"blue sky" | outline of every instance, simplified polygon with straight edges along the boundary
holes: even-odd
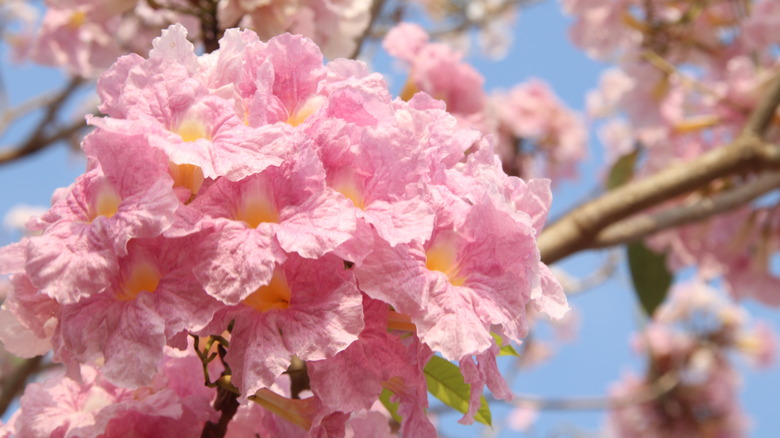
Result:
[[[630,353],[629,336],[636,331],[640,318],[626,269],[621,265],[613,279],[596,289],[575,297],[571,301],[580,313],[581,327],[576,342],[562,346],[551,361],[519,375],[513,388],[516,392],[555,397],[604,395],[610,384],[627,371],[642,372],[642,359]],[[594,87],[604,66],[589,60],[568,41],[567,32],[568,20],[560,14],[558,3],[549,0],[524,9],[515,27],[515,39],[507,58],[497,62],[476,55],[470,59],[485,76],[487,89],[507,88],[533,77],[544,79],[569,106],[582,111],[585,92]],[[84,160],[61,145],[9,166],[0,167],[0,218],[13,206],[18,204],[47,205],[54,189],[71,183],[84,169]],[[777,366],[767,371],[754,372],[739,364],[746,371],[742,398],[745,410],[752,418],[755,426],[750,436],[762,437],[775,436],[780,430],[780,417],[773,399],[780,391],[780,373]],[[46,90],[54,89],[63,82],[57,70],[28,66],[9,65],[7,48],[3,47],[3,78],[12,105]],[[589,159],[581,166],[581,180],[558,184],[551,216],[557,216],[582,199],[599,184],[601,153],[596,137],[591,133]],[[542,413],[530,436],[543,437],[566,431],[571,426],[592,431],[598,430],[603,422],[604,412]],[[561,266],[572,275],[584,275],[599,266],[605,253],[586,253],[567,259]],[[449,437],[479,436],[480,426],[463,427],[455,424],[459,414],[441,416],[440,428]],[[769,320],[776,329],[780,329],[778,311],[747,303],[749,310],[758,318]],[[2,135],[0,145],[8,145],[18,138],[20,130],[18,125]],[[380,58],[373,65],[382,72],[394,71],[388,58]],[[494,405],[494,423],[500,425],[507,408]],[[0,243],[8,243],[16,237],[0,229]],[[392,82],[398,86],[404,79],[397,76]],[[515,436],[505,430],[500,436]],[[19,125],[29,126],[30,119]]]

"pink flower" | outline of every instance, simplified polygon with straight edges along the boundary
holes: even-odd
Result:
[[[373,298],[388,302],[399,312],[410,316],[422,341],[449,360],[459,360],[466,356],[483,353],[491,347],[493,340],[489,330],[499,330],[509,339],[519,341],[527,329],[524,318],[525,306],[531,299],[532,291],[540,286],[539,255],[534,243],[534,230],[527,225],[524,229],[506,213],[498,210],[487,198],[477,198],[473,207],[459,201],[445,198],[439,206],[436,228],[431,239],[424,244],[413,243],[394,247],[378,244],[373,253],[355,270],[361,289]],[[503,238],[495,239],[488,237],[500,231]]]
[[[22,357],[32,357],[44,354],[51,349],[51,338],[57,325],[59,314],[59,307],[56,301],[46,295],[38,293],[38,289],[32,284],[27,276],[23,274],[17,274],[10,277],[8,295],[4,298],[0,313],[0,340],[3,344],[4,348],[14,355]]]
[[[94,134],[85,140],[85,144],[100,143],[114,153],[99,163],[92,161],[90,167],[35,225],[43,233],[27,240],[26,269],[32,281],[43,292],[63,303],[72,303],[105,289],[118,269],[117,259],[127,254],[127,242],[133,238],[152,238],[158,236],[171,227],[180,204],[174,192],[171,177],[157,166],[149,166],[142,157],[143,145],[129,141],[123,144],[111,143],[110,136]]]
[[[546,84],[538,80],[532,80],[514,87],[507,94],[494,94],[491,98],[492,111],[499,139],[496,147],[508,169],[514,169],[513,173],[527,178],[541,176],[556,179],[564,177],[573,177],[576,172],[575,166],[585,157],[586,133],[584,124],[578,115],[563,106]],[[529,166],[530,162],[536,164]]]
[[[186,31],[182,25],[176,25],[163,32],[162,37],[155,39],[154,47],[147,60],[135,55],[121,58],[99,81],[98,90],[104,103],[99,107],[109,118],[91,118],[91,122],[104,130],[131,135],[145,135],[150,145],[165,152],[171,162],[178,166],[193,166],[206,178],[225,176],[237,180],[281,162],[280,152],[288,146],[284,138],[288,131],[281,129],[257,131],[243,123],[244,113],[236,113],[236,103],[231,95],[229,99],[210,94],[192,45],[186,38]]]
[[[202,385],[202,374],[200,362],[193,354],[176,353],[170,350],[166,352],[163,369],[153,376],[151,385],[133,390],[119,388],[106,381],[95,367],[84,365],[81,370],[82,382],[62,376],[55,376],[42,383],[30,383],[21,399],[20,414],[16,416],[13,426],[16,436],[33,437],[97,437],[154,436],[183,434],[187,436],[199,435],[205,421],[213,418],[215,413],[209,405],[215,391]]]
[[[355,341],[364,326],[361,296],[355,285],[351,270],[346,269],[342,260],[333,256],[322,257],[317,260],[308,260],[291,254],[287,261],[274,269],[273,275],[268,283],[259,287],[235,306],[226,309],[216,316],[211,330],[219,333],[226,328],[231,319],[235,321],[230,337],[230,346],[226,359],[232,370],[232,382],[241,390],[242,398],[251,395],[263,388],[269,388],[277,377],[289,367],[291,356],[295,355],[305,361],[323,360],[332,357]]]
[[[418,91],[423,91],[435,98],[443,100],[447,105],[447,111],[476,125],[486,104],[486,99],[483,89],[484,79],[474,68],[462,61],[462,54],[441,43],[429,43],[424,31],[417,24],[403,23],[390,30],[385,39],[383,45],[390,54],[407,62],[411,69],[409,81],[401,94],[401,99],[408,100]]]
[[[331,251],[350,238],[356,227],[354,214],[347,199],[326,187],[322,164],[304,142],[297,150],[290,151],[281,167],[273,167],[238,182],[221,179],[194,201],[193,206],[212,218],[214,230],[203,238],[201,245],[202,261],[195,266],[195,274],[208,293],[228,304],[236,304],[270,281],[275,265],[283,262],[289,253],[296,253],[307,258],[318,258]]]
[[[167,239],[158,238],[150,240],[134,240],[130,242],[128,255],[119,260],[119,272],[110,282],[105,291],[61,308],[58,328],[53,340],[56,359],[67,364],[73,370],[78,370],[78,364],[100,359],[104,361],[101,372],[105,379],[118,386],[132,388],[148,384],[160,365],[166,344],[186,348],[186,333],[199,330],[209,323],[218,303],[204,292],[192,274],[192,268],[197,260],[192,238]]]
[[[286,32],[303,35],[313,40],[330,59],[350,56],[354,50],[358,39],[363,33],[369,22],[371,2],[366,0],[304,0],[292,4],[277,0],[265,1],[230,0],[220,2],[219,18],[221,26],[228,28],[238,26],[256,31],[262,40],[266,40]]]
[[[363,302],[366,325],[358,340],[331,359],[309,362],[308,369],[312,389],[322,400],[326,406],[353,412],[370,409],[384,388],[393,393],[393,399],[399,402],[399,414],[403,418],[401,433],[403,437],[418,436],[435,436],[435,430],[425,414],[428,404],[426,386],[423,368],[433,353],[414,337],[405,340],[388,330],[402,329],[406,331],[411,326],[408,322],[404,324],[396,312],[390,310],[386,304],[365,298]]]

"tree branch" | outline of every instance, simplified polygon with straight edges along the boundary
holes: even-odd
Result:
[[[701,199],[687,205],[681,205],[653,214],[647,214],[633,217],[609,226],[602,230],[594,240],[592,246],[594,248],[606,247],[633,242],[662,230],[695,222],[732,209],[745,204],[775,189],[780,188],[780,172],[766,172],[753,182],[724,192],[714,197]]]
[[[83,78],[76,77],[71,79],[65,87],[48,101],[48,105],[41,120],[30,131],[30,136],[20,145],[16,147],[4,148],[0,153],[0,164],[4,164],[37,152],[56,142],[68,138],[87,126],[83,119],[77,120],[66,126],[51,134],[46,135],[55,120],[57,115],[64,104],[68,99],[85,81]]]
[[[715,149],[690,162],[675,165],[643,179],[634,181],[608,192],[595,200],[585,203],[543,230],[538,240],[543,262],[550,264],[580,250],[592,248],[597,235],[608,226],[645,209],[709,184],[713,180],[736,173],[769,169],[780,169],[780,148],[764,142],[759,137],[768,129],[780,100],[780,75],[773,80],[767,93],[751,115],[742,132],[730,145]]]
[[[0,151],[0,164],[5,164],[26,156],[33,154],[42,150],[48,146],[65,139],[77,133],[81,130],[88,127],[84,120],[78,120],[63,128],[51,135],[43,138],[36,135],[31,136],[25,143],[15,148],[10,148],[7,150]]]
[[[351,59],[357,59],[361,52],[362,48],[376,21],[380,14],[385,1],[386,0],[373,0],[370,11],[370,17],[369,22],[365,30],[360,36],[356,42],[356,46],[353,52],[349,57]]]
[[[15,369],[13,374],[4,381],[2,387],[2,393],[0,393],[0,417],[4,414],[16,396],[23,390],[28,379],[38,371],[41,365],[43,356],[37,356],[32,358],[24,360],[20,366]]]

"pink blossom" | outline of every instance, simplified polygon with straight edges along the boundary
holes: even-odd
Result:
[[[103,119],[92,118],[91,122],[105,130],[130,135],[144,134],[148,138],[149,144],[164,151],[173,164],[195,166],[207,178],[225,176],[237,180],[281,162],[280,153],[287,145],[284,128],[259,132],[243,123],[244,113],[236,114],[236,102],[209,93],[192,45],[186,38],[186,29],[178,24],[166,30],[160,38],[156,39],[148,60],[132,55],[121,58],[100,80],[97,88],[104,102],[99,109],[111,117]]]
[[[356,270],[361,289],[372,297],[389,303],[399,312],[409,315],[416,326],[418,335],[422,341],[449,360],[459,360],[465,356],[483,353],[492,345],[491,327],[501,327],[504,335],[516,342],[525,335],[524,306],[531,298],[532,289],[539,286],[538,251],[532,244],[534,232],[529,228],[523,229],[506,213],[496,210],[492,203],[483,198],[470,208],[453,199],[445,201],[437,218],[438,224],[432,238],[424,244],[398,245],[394,248],[378,245],[372,254]],[[504,238],[497,240],[487,237],[499,230]],[[529,246],[518,250],[527,241]],[[394,288],[387,288],[386,284],[393,284]]]
[[[83,381],[79,382],[60,375],[53,377],[42,383],[30,383],[21,399],[20,415],[16,416],[13,426],[17,436],[34,437],[123,437],[130,433],[134,436],[148,437],[173,434],[197,435],[205,421],[213,418],[215,413],[209,405],[215,391],[202,385],[202,374],[200,362],[192,353],[185,354],[166,351],[164,368],[153,376],[151,385],[133,390],[118,388],[107,382],[93,366],[83,365],[81,372]]]
[[[309,258],[317,258],[331,251],[350,238],[355,229],[355,216],[347,199],[326,187],[323,169],[315,154],[305,144],[298,150],[289,152],[282,166],[269,168],[239,182],[221,179],[194,201],[193,206],[212,218],[214,229],[201,241],[202,261],[195,266],[195,274],[208,293],[228,304],[236,304],[270,281],[274,265],[282,263],[290,252]]]
[[[462,61],[462,54],[441,43],[428,43],[423,31],[417,24],[403,23],[388,33],[383,44],[390,54],[407,62],[410,66],[410,77],[405,89],[401,93],[401,98],[408,100],[419,90],[447,103],[447,111],[454,115],[477,125],[487,101],[483,89],[484,79],[474,68]]]
[[[292,4],[277,0],[227,0],[220,2],[219,18],[221,26],[228,28],[238,26],[251,29],[259,35],[262,40],[268,40],[275,36],[288,32],[303,35],[313,40],[330,59],[350,56],[355,49],[358,39],[363,33],[369,22],[371,2],[366,0],[304,0]]]
[[[623,50],[639,43],[642,38],[641,33],[636,30],[625,25],[624,18],[628,11],[630,1],[620,0],[566,0],[564,4],[564,11],[576,16],[576,20],[569,32],[570,39],[585,50],[589,55],[595,58],[605,58],[617,51]]]
[[[162,26],[175,22],[185,22],[189,28],[196,28],[195,18],[164,10],[150,14],[145,3],[134,0],[113,0],[109,1],[81,0],[47,0],[47,10],[39,33],[31,43],[27,54],[33,61],[48,65],[63,66],[72,72],[85,77],[95,76],[111,65],[117,57],[130,51],[148,50],[148,46],[138,43],[138,41],[149,41],[141,35],[156,35]],[[164,5],[179,3],[178,0],[164,1]]]
[[[110,143],[109,136],[95,134],[84,141],[86,145],[92,142],[107,142],[102,145],[112,151],[111,160],[105,159],[99,164],[93,161],[90,167],[38,222],[36,226],[43,233],[27,240],[26,269],[33,283],[45,293],[63,303],[72,303],[103,290],[110,282],[117,269],[117,258],[127,254],[127,242],[133,238],[152,238],[161,234],[173,224],[179,202],[173,190],[171,177],[156,166],[149,166],[135,153],[141,150],[131,142],[124,144]]]
[[[192,268],[197,259],[193,251],[194,243],[193,238],[168,239],[158,238],[151,240],[134,240],[130,243],[128,255],[120,259],[118,275],[111,280],[105,292],[91,296],[76,303],[63,306],[60,311],[59,324],[53,340],[56,359],[65,363],[75,370],[78,364],[101,358],[104,362],[101,372],[105,379],[116,385],[129,388],[146,385],[158,369],[166,344],[183,348],[187,346],[181,342],[189,331],[197,331],[204,327],[218,308],[217,303],[204,292],[192,274]]]
[[[14,355],[22,357],[32,357],[44,354],[51,349],[51,338],[57,325],[60,312],[56,301],[46,295],[38,293],[37,289],[23,273],[11,276],[8,284],[9,290],[0,309],[0,340],[3,344],[4,348]]]
[[[364,325],[360,293],[356,289],[351,270],[345,269],[343,261],[333,256],[310,260],[291,255],[287,261],[275,269],[269,282],[255,290],[239,304],[220,313],[212,326],[220,326],[215,331],[224,330],[231,320],[236,320],[230,338],[230,346],[226,359],[232,370],[232,381],[241,391],[243,397],[248,396],[260,389],[270,387],[276,377],[286,370],[290,363],[290,358],[293,354],[305,361],[326,359],[332,357],[356,340]]]
[[[769,0],[760,0],[751,5],[751,14],[743,21],[741,36],[744,41],[747,51],[754,50],[763,51],[770,48],[771,44],[780,42],[775,32],[773,32],[773,25],[780,16],[780,7],[777,2]]]
[[[399,402],[399,414],[403,418],[401,435],[405,437],[416,436],[435,436],[435,431],[425,413],[428,403],[423,368],[432,355],[431,351],[414,338],[405,341],[388,330],[407,329],[410,324],[395,319],[396,313],[390,310],[386,304],[365,298],[363,302],[366,325],[358,340],[333,358],[308,363],[312,390],[319,395],[327,406],[352,411],[370,409],[384,388],[393,393],[393,399]]]
[[[544,176],[555,179],[574,176],[576,170],[574,166],[585,157],[586,130],[578,115],[563,106],[546,84],[538,80],[532,80],[514,87],[506,94],[497,93],[490,97],[491,111],[499,141],[496,148],[507,168],[512,170],[513,174],[528,177]]]

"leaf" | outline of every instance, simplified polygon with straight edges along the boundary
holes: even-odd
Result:
[[[499,348],[500,348],[498,356],[507,356],[511,355],[512,356],[519,357],[519,354],[514,348],[511,344],[504,345],[504,342],[501,336],[491,331],[491,334]]]
[[[650,318],[656,309],[664,300],[667,294],[673,278],[666,266],[667,255],[654,252],[648,248],[641,242],[636,242],[626,245],[632,282],[642,307]]]
[[[635,166],[639,155],[639,149],[637,148],[631,152],[619,158],[613,165],[607,178],[606,185],[607,190],[612,190],[624,184],[633,178]]]
[[[392,402],[389,398],[393,395],[391,391],[383,388],[382,392],[380,395],[379,400],[388,411],[393,419],[398,423],[402,423],[402,417],[397,413],[399,405],[397,402]]]
[[[471,385],[466,384],[458,366],[438,356],[433,356],[424,369],[428,390],[432,395],[447,405],[464,414],[468,411],[469,401],[470,397]],[[490,426],[492,425],[491,413],[486,398],[482,395],[480,407],[475,416],[475,420],[483,424]]]
[[[511,356],[520,357],[519,353],[517,352],[511,344],[508,344],[501,347],[500,348],[499,352],[499,356]]]

